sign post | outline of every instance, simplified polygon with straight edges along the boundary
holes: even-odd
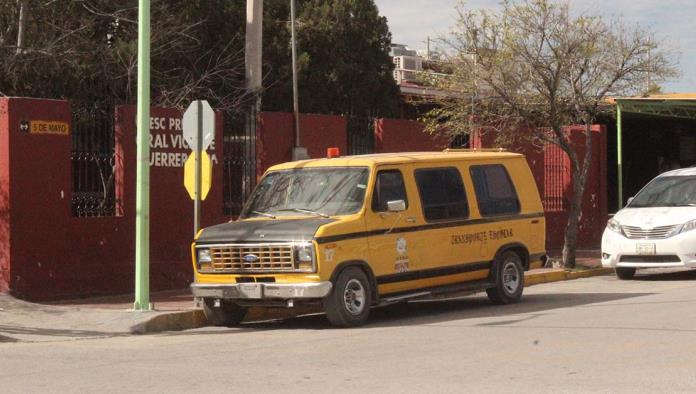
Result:
[[[188,164],[189,160],[194,159],[194,188],[193,196],[194,204],[194,238],[200,228],[200,221],[201,201],[208,192],[202,193],[202,166],[205,159],[202,157],[206,150],[213,140],[215,131],[215,114],[208,102],[204,100],[196,100],[190,104],[183,116],[183,131],[184,139],[192,150],[192,154],[187,161],[185,168],[185,186],[188,186],[186,180],[190,166]],[[208,159],[208,168],[206,171],[210,170],[210,163]],[[208,180],[208,190],[210,185]]]
[[[152,310],[152,305],[149,299],[149,233],[150,229],[149,222],[150,209],[149,188],[149,180],[150,174],[149,170],[150,152],[149,148],[150,128],[149,124],[150,114],[150,0],[139,0],[138,31],[138,43],[137,122],[136,205],[135,278],[135,295],[134,310],[139,311]]]

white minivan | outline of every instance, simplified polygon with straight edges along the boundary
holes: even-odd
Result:
[[[696,229],[696,167],[692,167],[665,172],[652,180],[632,198],[628,200],[627,206],[615,214],[608,222],[602,237],[601,256],[602,266],[615,268],[617,277],[621,279],[630,279],[634,277],[637,268],[696,267],[696,231],[691,231]]]

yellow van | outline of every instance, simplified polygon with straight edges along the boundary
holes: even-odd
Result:
[[[379,154],[296,161],[273,166],[264,175],[236,221],[202,229],[192,246],[195,282],[191,285],[193,294],[203,305],[206,316],[214,325],[232,325],[241,322],[249,307],[291,307],[304,303],[320,304],[333,325],[347,327],[365,324],[372,306],[437,296],[447,293],[485,290],[493,303],[507,304],[520,300],[524,285],[524,270],[543,263],[545,256],[545,217],[535,181],[523,155],[496,150],[447,150],[436,152]]]

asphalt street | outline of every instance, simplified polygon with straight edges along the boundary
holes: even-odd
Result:
[[[281,321],[246,324],[239,328],[205,328],[152,335],[83,339],[61,337],[46,343],[0,343],[0,391],[4,393],[52,392],[356,392],[696,392],[696,270],[640,277],[634,281],[618,281],[613,275],[546,284],[527,288],[521,304],[493,307],[482,294],[454,300],[414,303],[376,309],[366,327],[351,329],[333,329],[320,314]]]

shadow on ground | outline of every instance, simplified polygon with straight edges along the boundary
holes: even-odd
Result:
[[[5,325],[0,324],[0,343],[5,342],[31,342],[31,339],[27,340],[22,340],[12,337],[19,335],[26,336],[45,337],[68,338],[102,338],[118,336],[125,336],[130,335],[125,333],[113,333],[101,331],[96,331],[69,329],[56,329],[32,327]]]
[[[561,308],[581,306],[650,295],[653,293],[549,293],[526,295],[520,303],[509,305],[492,305],[484,295],[479,295],[442,301],[426,301],[405,303],[372,309],[366,328],[384,327],[411,326],[442,323],[461,320],[494,317],[508,317],[512,315],[533,313],[538,314],[545,311]],[[239,327],[225,329],[213,328],[184,332],[170,332],[159,335],[195,335],[240,333],[248,331],[287,329],[328,329],[332,328],[323,314],[319,313],[278,320],[257,322],[246,322]],[[498,324],[511,324],[509,319]],[[525,320],[525,317],[516,316],[517,320]],[[496,323],[488,323],[485,325],[496,325]]]
[[[639,269],[636,274],[635,278],[632,280],[641,281],[681,281],[696,280],[696,270],[692,269],[682,269],[666,272],[662,272],[658,269],[651,269],[644,271]]]

